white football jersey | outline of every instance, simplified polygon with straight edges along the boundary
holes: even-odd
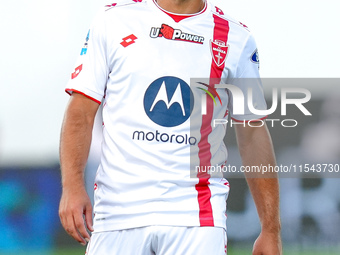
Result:
[[[245,26],[224,14],[222,10],[208,2],[200,13],[189,15],[179,15],[168,12],[159,7],[154,0],[121,0],[106,6],[96,17],[89,31],[78,63],[65,90],[70,94],[74,92],[80,93],[103,105],[103,137],[101,163],[98,169],[95,182],[94,228],[96,232],[125,229],[153,225],[192,226],[209,226],[226,227],[226,201],[229,190],[229,184],[221,174],[212,176],[203,170],[206,166],[222,166],[227,161],[227,151],[223,141],[227,125],[213,125],[215,119],[227,119],[228,115],[239,120],[248,120],[264,117],[253,115],[246,106],[243,115],[233,115],[232,103],[232,94],[227,89],[215,89],[215,84],[230,83],[239,78],[259,78],[257,51],[253,37]],[[253,87],[253,101],[257,109],[265,109],[266,107],[260,81],[245,85],[241,82],[237,85],[246,96],[248,85]]]

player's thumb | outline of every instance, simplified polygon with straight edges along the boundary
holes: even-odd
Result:
[[[90,203],[86,205],[85,210],[85,220],[88,230],[92,232],[94,231],[93,226],[93,220],[92,211],[92,207],[91,203]]]

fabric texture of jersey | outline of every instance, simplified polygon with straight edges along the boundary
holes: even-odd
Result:
[[[247,87],[252,86],[254,106],[258,109],[267,109],[259,80],[257,52],[253,37],[243,25],[224,14],[222,10],[208,2],[202,11],[194,15],[177,15],[164,11],[152,0],[124,0],[107,6],[96,17],[89,31],[80,57],[66,89],[68,93],[78,92],[103,105],[103,137],[101,163],[98,169],[95,182],[94,228],[96,232],[133,228],[154,225],[187,226],[209,226],[226,227],[226,201],[229,190],[229,184],[221,174],[213,175],[200,169],[209,166],[223,166],[227,159],[227,150],[223,142],[223,138],[226,132],[226,125],[213,125],[213,119],[228,119],[228,114],[235,119],[242,120],[258,119],[264,117],[253,115],[245,105],[244,115],[234,116],[232,105],[233,95],[227,90],[214,88],[217,83],[228,83],[245,78],[255,78],[252,83],[236,82],[238,88],[247,96]],[[202,101],[206,104],[205,114],[202,114]],[[202,78],[201,82],[195,78]]]

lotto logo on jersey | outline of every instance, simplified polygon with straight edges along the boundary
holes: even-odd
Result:
[[[162,24],[160,28],[154,27],[152,27],[150,33],[150,37],[153,38],[163,37],[170,40],[183,41],[191,42],[194,43],[203,44],[204,40],[204,38],[205,37],[192,34],[182,32],[180,29],[175,29],[168,25],[164,24]]]
[[[221,9],[216,6],[215,5],[216,11],[216,12],[220,14],[220,15],[224,15],[224,13]]]
[[[139,39],[133,34],[130,35],[126,37],[122,39],[124,40],[120,43],[123,47],[126,47],[136,42],[134,41],[137,39]]]
[[[186,121],[190,117],[193,107],[194,103],[194,99],[193,94],[189,86],[186,82],[179,78],[170,76],[165,76],[167,77],[162,77],[152,82],[147,89],[144,96],[144,108],[147,115],[153,122],[161,126],[166,127],[172,127],[180,125]]]
[[[117,5],[117,3],[111,3],[113,4],[105,5],[105,7],[113,7]]]
[[[244,24],[241,22],[239,22],[241,26],[242,25],[244,28],[248,29],[248,27]]]

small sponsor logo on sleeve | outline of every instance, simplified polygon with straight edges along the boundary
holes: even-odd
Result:
[[[86,40],[83,47],[81,51],[81,54],[79,55],[85,55],[87,52],[89,38],[90,34],[90,30],[89,30],[87,35]]]
[[[251,62],[256,63],[254,64],[259,64],[259,56],[257,48],[253,53],[250,58]]]

